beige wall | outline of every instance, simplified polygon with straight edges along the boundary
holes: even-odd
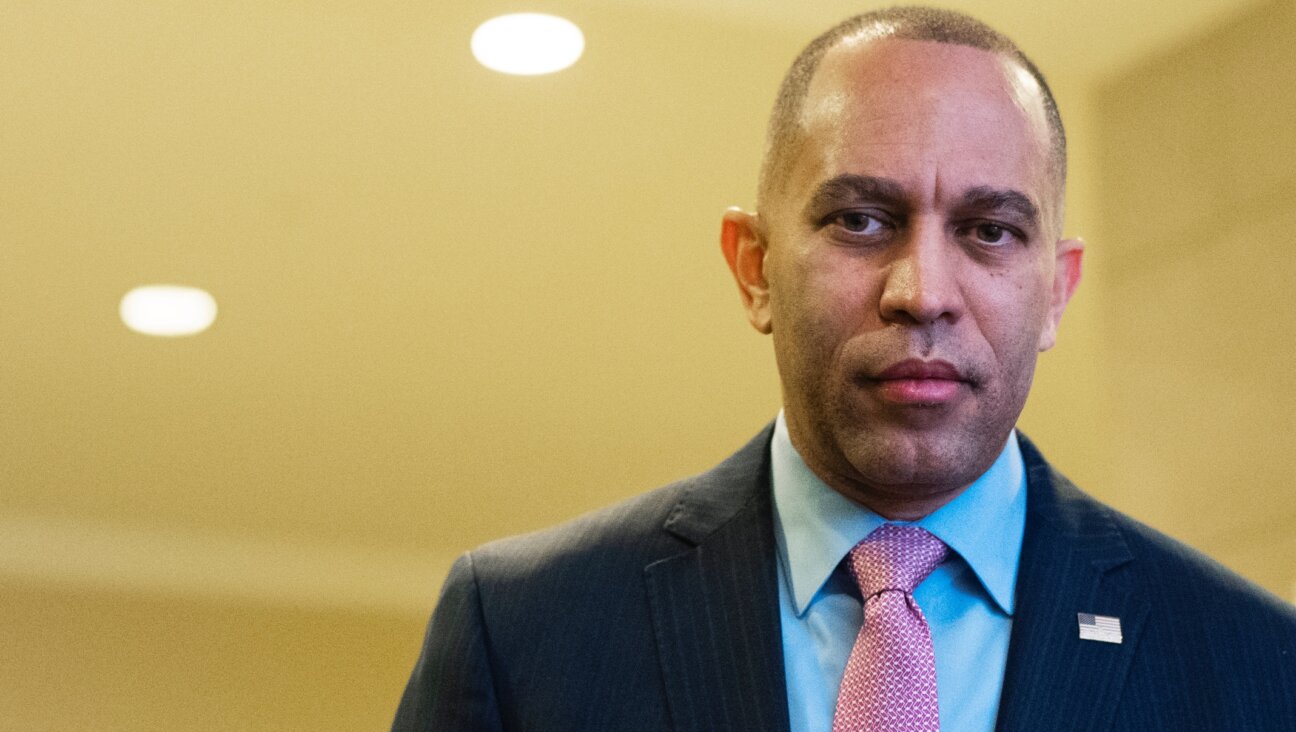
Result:
[[[388,724],[416,651],[421,622],[416,618],[330,609],[296,608],[183,597],[6,582],[0,592],[0,617],[4,639],[0,646],[0,730],[367,730]]]
[[[667,22],[647,10],[627,21],[620,11],[608,15],[686,40],[670,71],[628,115],[661,114],[662,142],[706,132],[707,156],[656,163],[691,174],[676,182],[647,167],[666,154],[649,144],[634,156],[601,162],[608,182],[637,170],[635,205],[650,208],[650,223],[622,230],[624,212],[605,222],[597,214],[616,192],[604,181],[597,195],[582,193],[582,217],[551,225],[574,253],[590,242],[621,238],[688,275],[690,285],[646,283],[641,292],[605,283],[616,252],[586,262],[597,287],[574,292],[607,307],[563,299],[553,312],[621,332],[626,298],[652,301],[651,316],[636,321],[637,347],[606,350],[602,340],[554,327],[536,306],[513,300],[539,360],[522,365],[551,378],[579,357],[588,373],[538,394],[515,383],[476,425],[444,417],[453,386],[429,387],[437,360],[417,355],[454,339],[422,328],[388,334],[409,352],[406,380],[378,379],[382,391],[350,393],[342,375],[272,395],[284,413],[253,436],[242,404],[230,399],[225,422],[196,414],[158,423],[218,430],[233,447],[180,481],[168,470],[163,487],[194,493],[193,524],[244,494],[255,519],[325,548],[304,553],[251,539],[249,523],[230,520],[230,538],[199,541],[146,531],[91,534],[82,523],[6,521],[0,550],[17,557],[25,543],[39,548],[29,565],[9,560],[0,593],[0,728],[94,730],[377,729],[388,723],[415,653],[446,553],[497,534],[547,522],[708,464],[771,415],[776,400],[767,342],[747,332],[715,249],[715,215],[728,200],[680,209],[701,197],[747,195],[760,131],[757,120],[781,67],[805,34]],[[1060,346],[1044,358],[1023,426],[1086,489],[1205,549],[1287,597],[1296,578],[1296,494],[1285,488],[1296,393],[1286,320],[1296,260],[1287,250],[1296,228],[1292,78],[1295,29],[1289,2],[1263,8],[1209,38],[1147,60],[1092,91],[1055,77],[1073,142],[1068,231],[1090,239],[1087,278],[1064,324]],[[600,438],[561,450],[541,442],[505,446],[508,460],[474,461],[462,485],[483,485],[533,464],[530,489],[483,506],[425,455],[432,443],[448,454],[488,447],[492,420],[525,421],[523,434],[557,434],[628,411],[636,424],[694,426],[627,461],[624,435],[602,428]],[[86,513],[150,522],[162,495],[143,494],[138,474],[113,472],[124,452],[101,446],[102,460],[67,460],[69,429],[77,413],[31,409],[33,420],[15,429],[52,452],[38,460],[50,486],[12,470],[12,481],[53,510],[73,501],[54,490],[83,475],[142,494],[133,503],[110,491]],[[409,540],[367,563],[328,553],[336,527],[310,518],[337,503],[358,519],[392,506],[400,519],[377,533]],[[275,464],[302,471],[300,496],[263,499],[264,486],[239,470],[238,457],[262,452]],[[695,69],[688,60],[719,48],[747,68],[718,70],[680,103],[689,113],[657,108]],[[334,442],[314,441],[308,425],[336,397],[356,400]],[[423,294],[428,261],[418,260],[382,315],[396,322]],[[375,46],[426,43],[394,21],[373,34]],[[603,375],[617,359],[642,380],[636,402],[626,401],[624,383]],[[715,332],[704,346],[661,347],[681,329]],[[609,96],[633,75],[633,54],[619,47],[617,78],[604,81]],[[567,260],[552,261],[545,244],[531,253],[540,274],[554,281]],[[32,189],[23,195],[54,213],[74,198]],[[90,397],[113,392],[93,372],[75,369]],[[313,350],[332,347],[336,333],[297,333]],[[417,205],[384,210],[362,200],[364,210],[385,223]],[[386,393],[406,381],[432,392],[421,400]],[[421,197],[431,182],[418,178],[400,188],[400,199]],[[33,251],[49,251],[49,231],[23,239]],[[478,320],[457,320],[463,338],[477,339]],[[238,259],[217,241],[194,251]],[[760,89],[727,82],[730,77],[765,79]],[[71,175],[79,151],[69,148],[61,174]],[[372,344],[365,340],[352,361],[359,370]],[[609,487],[601,476],[615,468],[624,480]],[[157,445],[136,440],[140,455],[154,455]],[[44,272],[9,271],[12,278],[38,279]],[[348,314],[356,303],[340,299],[329,306]],[[523,378],[502,370],[483,382]],[[383,479],[405,466],[413,479]],[[135,402],[118,388],[122,412]],[[325,53],[302,70],[331,63]],[[496,203],[464,201],[491,213]],[[585,139],[560,142],[578,153]],[[25,392],[48,387],[33,376]],[[221,350],[215,338],[194,347]],[[477,288],[467,275],[455,287]]]
[[[1296,492],[1291,485],[1296,466],[1296,192],[1296,12],[1291,1],[1263,5],[1193,43],[1143,63],[1097,89],[1101,229],[1093,244],[1103,252],[1103,279],[1098,283],[1104,327],[1101,354],[1110,401],[1107,414],[1093,426],[1109,454],[1104,497],[1160,528],[1204,550],[1288,599],[1296,593]]]

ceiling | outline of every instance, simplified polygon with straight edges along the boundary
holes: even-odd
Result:
[[[551,77],[507,78],[479,67],[467,51],[476,24],[518,3],[379,1],[149,3],[89,1],[7,4],[0,12],[0,95],[7,103],[0,135],[0,323],[4,461],[0,461],[0,572],[50,580],[421,609],[450,556],[491,537],[541,526],[712,464],[760,427],[778,409],[777,384],[767,344],[746,326],[716,248],[719,215],[727,204],[750,205],[767,107],[786,63],[814,33],[861,6],[833,0],[806,9],[780,0],[542,2],[525,8],[564,14],[584,27],[588,50],[576,67]],[[1013,34],[1051,76],[1064,106],[1106,75],[1244,6],[1232,0],[1051,2],[989,0],[956,4]],[[212,331],[190,339],[153,339],[131,333],[117,320],[117,303],[128,288],[154,282],[196,285],[215,294],[222,311]]]

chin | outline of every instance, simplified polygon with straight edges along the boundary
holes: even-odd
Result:
[[[936,493],[969,485],[988,469],[1001,452],[1004,441],[996,439],[993,444],[987,443],[985,431],[977,436],[926,431],[918,433],[907,431],[893,432],[873,429],[842,436],[838,442],[841,457],[861,483],[877,487]]]

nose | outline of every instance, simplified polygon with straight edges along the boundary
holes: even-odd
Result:
[[[963,313],[964,305],[958,274],[960,252],[953,242],[948,241],[942,226],[918,223],[909,230],[907,237],[897,243],[893,258],[888,263],[879,305],[882,317],[885,321],[904,325],[931,325],[943,320],[952,323],[957,321]]]

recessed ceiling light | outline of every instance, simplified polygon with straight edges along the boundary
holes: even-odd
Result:
[[[579,60],[584,48],[584,38],[580,29],[572,22],[560,17],[537,13],[519,13],[500,16],[487,21],[477,28],[471,39],[472,52],[479,62],[488,68],[505,73],[519,75],[537,75],[551,73],[567,68]]]
[[[215,299],[207,292],[198,288],[174,285],[149,285],[135,288],[124,296],[120,304],[120,315],[123,321],[131,330],[148,335],[168,337],[194,335],[207,329],[216,320],[217,306]]]

